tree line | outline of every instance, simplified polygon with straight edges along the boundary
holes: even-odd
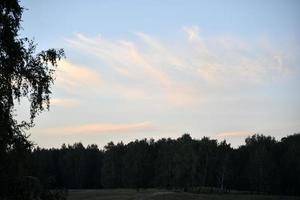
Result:
[[[50,188],[72,188],[76,189],[97,188],[150,188],[155,187],[171,189],[181,189],[186,191],[204,188],[216,188],[220,191],[224,192],[232,190],[239,190],[264,194],[300,195],[300,134],[296,134],[285,137],[278,141],[273,137],[256,134],[245,139],[245,144],[233,149],[226,141],[219,141],[205,137],[193,140],[189,134],[185,134],[176,139],[164,138],[156,141],[152,139],[136,140],[127,144],[110,142],[103,149],[99,149],[95,144],[84,147],[82,143],[76,143],[72,145],[63,145],[58,149],[54,148],[46,149],[38,147],[32,150],[28,156],[29,169],[31,175],[38,178]]]

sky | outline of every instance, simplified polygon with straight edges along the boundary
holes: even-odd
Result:
[[[81,142],[85,145],[94,143],[101,147],[111,141],[126,143],[135,139],[168,137],[176,138],[187,132],[196,140],[206,136],[220,141],[225,139],[235,147],[243,144],[246,137],[255,133],[273,136],[278,139],[291,134],[300,132],[300,11],[300,0],[230,0],[226,1],[216,0],[110,0],[89,1],[69,0],[49,0],[45,1],[33,0],[21,0],[21,5],[25,7],[20,37],[33,38],[38,44],[38,51],[50,48],[64,48],[67,57],[58,63],[55,83],[52,87],[51,111],[42,113],[36,118],[35,127],[29,131],[31,140],[41,147],[60,147],[62,143]],[[28,103],[24,100],[16,109],[19,120],[28,118]]]

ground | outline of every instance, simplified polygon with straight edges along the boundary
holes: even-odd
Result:
[[[163,190],[152,189],[142,190],[138,192],[136,190],[122,189],[115,189],[111,190],[70,190],[68,200],[300,200],[300,197],[289,197],[271,196],[255,195],[233,194],[195,194],[179,192],[175,192]]]

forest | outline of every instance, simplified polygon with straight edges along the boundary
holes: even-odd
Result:
[[[56,70],[59,61],[66,58],[64,49],[52,48],[40,51],[35,41],[20,34],[23,11],[27,9],[20,5],[18,0],[0,0],[0,7],[0,200],[67,200],[67,189],[133,189],[137,191],[147,188],[165,189],[174,191],[219,193],[240,192],[250,194],[266,194],[300,196],[300,133],[293,134],[278,140],[271,136],[257,134],[247,137],[244,144],[234,149],[227,141],[220,141],[206,137],[199,139],[193,138],[187,133],[176,139],[166,138],[157,140],[151,139],[135,140],[127,144],[110,142],[104,148],[100,148],[95,144],[85,146],[80,142],[73,144],[64,144],[59,148],[53,148],[47,149],[38,147],[30,140],[29,129],[35,126],[35,118],[44,111],[49,110]],[[28,100],[29,112],[29,119],[18,122],[16,105],[23,106],[23,99]],[[232,123],[239,124],[233,119]],[[118,190],[108,191],[114,193]]]
[[[50,188],[86,189],[105,188],[153,188],[180,189],[184,191],[201,190],[201,187],[210,188],[217,188],[219,192],[229,192],[233,190],[237,190],[260,194],[299,195],[300,175],[300,134],[296,134],[285,137],[278,141],[272,137],[257,134],[245,139],[245,144],[233,149],[226,141],[219,141],[205,137],[193,140],[189,134],[185,134],[176,139],[160,139],[156,141],[152,139],[136,140],[126,144],[120,142],[116,144],[110,142],[101,150],[94,144],[84,147],[82,143],[76,143],[72,145],[62,145],[60,149],[53,148],[47,149],[36,147],[26,155],[28,162],[28,175],[37,177]]]

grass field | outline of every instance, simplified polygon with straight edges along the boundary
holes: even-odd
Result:
[[[138,192],[136,190],[124,189],[116,189],[112,190],[70,190],[68,200],[300,200],[300,197],[286,197],[274,196],[254,195],[232,194],[195,194],[179,192],[174,192],[163,190],[152,189],[142,190]]]

